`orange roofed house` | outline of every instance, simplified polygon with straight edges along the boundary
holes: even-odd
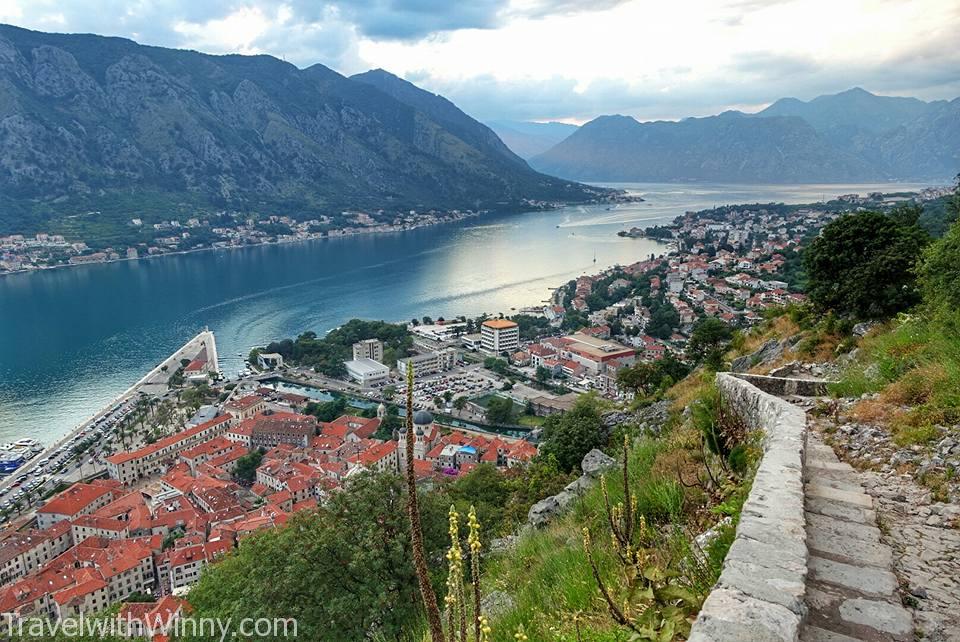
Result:
[[[60,521],[71,520],[81,515],[87,515],[108,504],[120,495],[119,489],[121,484],[111,480],[99,480],[91,484],[77,483],[52,498],[45,504],[37,510],[37,524],[40,529],[45,529]]]
[[[152,444],[134,451],[117,453],[107,458],[107,469],[110,477],[123,483],[128,484],[145,477],[165,472],[168,464],[176,460],[181,452],[222,434],[230,427],[232,415],[226,414],[209,421],[163,438]]]

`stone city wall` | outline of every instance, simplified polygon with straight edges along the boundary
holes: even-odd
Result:
[[[763,453],[747,500],[744,505],[733,543],[725,560],[720,578],[705,602],[689,638],[689,642],[796,642],[805,612],[804,599],[808,554],[805,531],[803,469],[807,417],[801,409],[760,389],[741,375],[718,373],[717,384],[725,407],[743,420],[749,427],[763,432]]]

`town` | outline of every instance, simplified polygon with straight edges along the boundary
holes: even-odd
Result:
[[[335,216],[321,216],[300,222],[289,216],[268,216],[260,219],[231,212],[221,212],[207,216],[199,215],[183,220],[171,219],[150,223],[140,218],[132,218],[127,221],[122,243],[108,243],[95,239],[70,239],[64,234],[41,232],[32,235],[14,234],[0,237],[0,274],[66,266],[127,260],[207,249],[225,249],[274,243],[286,243],[359,234],[394,232],[461,220],[482,213],[462,210],[420,212],[413,210],[401,213],[388,213],[380,210],[372,213],[345,211]],[[100,212],[89,212],[95,218]]]
[[[97,442],[87,475],[82,469],[34,510],[5,511],[6,526],[0,537],[0,607],[4,612],[57,619],[96,613],[138,594],[164,598],[157,604],[124,606],[139,617],[180,614],[181,599],[205,569],[258,531],[284,525],[293,514],[320,506],[354,477],[369,471],[398,473],[405,468],[406,442],[412,438],[417,482],[425,488],[440,486],[486,464],[501,471],[526,466],[537,454],[538,433],[545,417],[567,412],[582,394],[593,394],[615,403],[628,402],[634,395],[622,374],[640,363],[685,362],[688,339],[702,319],[716,318],[733,328],[747,328],[761,320],[764,309],[804,300],[790,280],[797,250],[840,213],[812,207],[734,206],[683,215],[665,230],[670,252],[581,277],[557,287],[550,300],[507,317],[415,319],[403,324],[350,322],[345,328],[377,328],[381,336],[360,336],[339,361],[309,364],[297,346],[323,344],[328,355],[335,332],[320,340],[312,333],[252,351],[246,372],[231,380],[220,373],[212,333],[159,368],[117,408],[116,424],[97,424]],[[56,463],[40,461],[0,492],[21,493]],[[397,403],[408,393],[406,374],[412,375],[414,408],[409,434]],[[56,450],[62,454],[85,439],[86,430]]]

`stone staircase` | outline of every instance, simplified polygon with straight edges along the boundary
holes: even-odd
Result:
[[[872,499],[864,490],[855,471],[850,465],[840,462],[830,447],[823,444],[811,430],[807,436],[804,471],[805,518],[809,556],[805,598],[807,614],[800,633],[800,642],[906,642],[913,639],[914,626],[911,616],[900,602],[896,578],[892,571],[892,551],[882,540]]]

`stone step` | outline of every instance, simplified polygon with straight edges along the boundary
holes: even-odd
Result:
[[[842,490],[823,485],[817,482],[806,483],[805,490],[807,497],[818,497],[833,502],[842,502],[863,508],[872,509],[874,505],[871,497],[862,492],[854,492]]]
[[[809,560],[808,566],[810,579],[822,583],[845,588],[870,596],[894,599],[896,594],[897,582],[895,575],[887,569],[882,569],[852,565],[812,555]]]
[[[909,613],[897,603],[886,600],[865,598],[854,592],[811,580],[807,587],[807,603],[809,610],[805,623],[805,629],[819,629],[825,633],[818,631],[813,632],[822,636],[828,633],[846,637],[834,638],[827,637],[820,639],[845,641],[849,639],[867,642],[907,642],[913,638],[913,621]]]
[[[812,530],[826,532],[856,540],[879,543],[881,534],[876,525],[853,522],[808,512],[805,515],[808,533]]]
[[[860,642],[856,639],[845,635],[810,625],[804,625],[801,631],[799,638],[800,642]]]
[[[836,461],[836,457],[832,455],[832,459],[820,458],[814,455],[807,455],[805,458],[805,466],[809,469],[815,469],[818,471],[835,471],[855,473],[855,469],[849,464],[845,462]]]
[[[807,541],[810,552],[821,557],[854,565],[870,566],[883,569],[890,568],[892,561],[892,554],[890,548],[878,542],[861,540],[827,530],[809,529],[807,535]]]
[[[818,475],[812,476],[807,473],[804,477],[804,481],[808,483],[815,483],[819,485],[853,493],[863,493],[864,489],[857,479],[844,473],[843,476],[828,475],[824,476]]]
[[[805,450],[805,459],[821,462],[832,463],[840,463],[832,447],[831,447],[817,440],[808,440]]]
[[[867,524],[876,524],[876,512],[871,509],[844,502],[833,501],[819,497],[808,496],[805,501],[805,508],[807,512],[827,516],[852,522]]]

